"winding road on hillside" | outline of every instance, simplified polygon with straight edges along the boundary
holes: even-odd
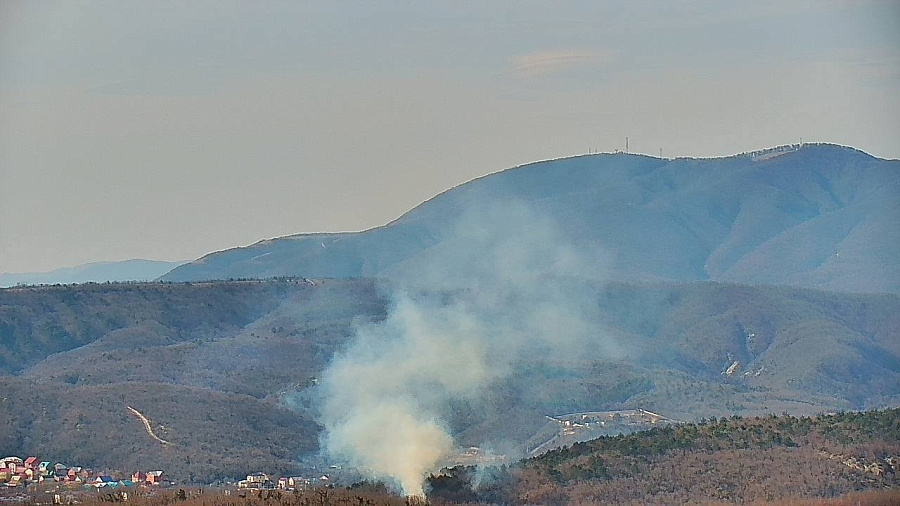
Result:
[[[159,442],[165,445],[170,445],[171,443],[157,436],[153,431],[151,427],[148,419],[141,413],[137,410],[130,406],[125,407],[142,422],[148,435]]]

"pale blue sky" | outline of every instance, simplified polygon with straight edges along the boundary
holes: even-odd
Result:
[[[21,1],[0,0],[0,272],[44,270],[91,261],[141,257],[168,260],[194,258],[211,251],[298,232],[360,230],[385,223],[438,192],[478,176],[529,161],[623,147],[628,135],[632,151],[668,156],[717,156],[803,140],[843,143],[886,158],[900,158],[900,2],[847,0],[727,2],[696,0],[682,2],[528,1],[454,2]]]

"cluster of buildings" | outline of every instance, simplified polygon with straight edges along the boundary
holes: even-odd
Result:
[[[49,485],[60,486],[70,489],[94,488],[99,489],[104,488],[153,487],[172,484],[164,480],[164,474],[162,470],[138,471],[129,476],[115,472],[98,472],[88,468],[79,466],[71,466],[61,463],[53,464],[49,461],[41,461],[34,456],[23,459],[15,455],[0,459],[0,491],[6,490],[25,489],[34,485]],[[280,490],[284,491],[307,490],[319,486],[332,484],[328,475],[316,477],[288,477],[272,478],[264,473],[253,473],[237,483],[237,488],[250,491],[263,490]]]
[[[52,464],[48,461],[41,461],[34,456],[23,459],[15,456],[0,459],[0,487],[11,488],[27,487],[32,484],[39,484],[49,482],[73,486],[92,486],[98,488],[104,487],[155,486],[162,484],[163,471],[136,472],[129,478],[117,478],[79,466],[71,466],[61,463]]]
[[[546,416],[549,422],[545,428],[538,433],[545,437],[548,433],[550,438],[544,440],[528,451],[529,456],[536,456],[552,449],[600,437],[631,433],[678,422],[658,414],[642,409],[595,412],[581,412],[555,416]]]
[[[318,478],[298,477],[281,477],[273,481],[266,473],[254,473],[247,476],[245,480],[242,480],[237,483],[237,489],[256,490],[282,490],[286,491],[305,490],[311,489],[321,485],[328,485],[331,479],[327,476],[323,475]]]

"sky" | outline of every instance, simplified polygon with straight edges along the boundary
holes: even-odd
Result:
[[[0,0],[0,272],[43,271],[95,261],[130,259],[187,260],[215,251],[294,233],[362,230],[386,223],[437,193],[482,175],[536,160],[621,149],[657,156],[721,156],[804,140],[850,145],[882,158],[900,158],[900,2],[867,0],[653,1],[543,1],[517,0],[432,2],[390,1],[82,1]]]

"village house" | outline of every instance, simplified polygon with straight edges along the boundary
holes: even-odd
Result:
[[[149,485],[160,485],[162,480],[163,471],[159,470],[149,471],[146,474],[146,483]]]
[[[307,490],[313,487],[313,480],[309,478],[301,477],[289,477],[288,480],[288,486],[290,490]]]
[[[260,472],[247,475],[246,479],[238,482],[238,488],[255,490],[260,489],[274,489],[275,485],[270,480],[269,475]]]
[[[92,480],[91,479],[91,484],[99,489],[99,488],[107,486],[117,486],[118,482],[110,476],[98,476]]]
[[[262,484],[270,481],[269,476],[266,474],[261,472],[257,473],[251,474],[247,476],[247,481],[251,483],[255,483]]]

